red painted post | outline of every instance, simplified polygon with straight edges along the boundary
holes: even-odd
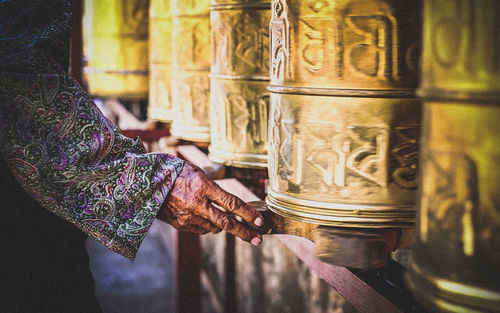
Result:
[[[83,0],[72,0],[72,29],[70,51],[70,75],[75,79],[81,84],[83,79],[82,72],[83,48],[82,26],[83,10]]]
[[[200,280],[201,260],[201,251],[200,236],[196,234],[178,231],[177,246],[177,265],[176,278],[177,282],[176,309],[177,313],[197,313],[201,312],[201,284]]]

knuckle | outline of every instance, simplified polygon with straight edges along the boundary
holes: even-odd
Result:
[[[245,240],[245,241],[249,241],[254,237],[255,237],[252,233],[252,232],[247,229],[243,231],[242,236],[241,238]]]
[[[219,225],[220,223],[221,228],[227,230],[232,228],[231,225],[232,224],[228,216],[227,215],[223,215],[219,220]]]
[[[185,227],[189,225],[189,221],[186,215],[184,215],[180,216],[177,220],[177,223],[180,225],[178,226]]]
[[[237,205],[237,198],[235,196],[228,194],[226,196],[226,203],[230,210],[232,211],[238,208]]]

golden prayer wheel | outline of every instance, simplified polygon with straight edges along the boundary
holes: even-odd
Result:
[[[173,75],[171,84],[174,118],[171,129],[172,135],[186,140],[200,142],[210,142],[209,98],[210,84],[208,75],[210,68],[210,23],[209,0],[171,0],[171,6],[173,19],[172,34],[172,71]]]
[[[326,1],[273,0],[270,26],[271,48],[269,151],[269,185],[267,203],[274,212],[290,218],[323,225],[353,227],[407,227],[414,224],[418,165],[418,141],[420,126],[420,102],[415,96],[419,50],[420,22],[421,7],[419,1],[407,0],[372,0]]]
[[[119,0],[86,0],[84,18],[84,53],[88,63],[84,69],[84,75],[87,82],[89,91],[92,95],[104,97],[139,98],[147,98],[148,90],[148,0],[123,1]]]
[[[212,56],[210,80],[211,88],[211,120],[211,143],[209,149],[209,156],[212,161],[238,167],[262,168],[267,166],[267,138],[269,95],[267,88],[269,84],[269,41],[268,28],[270,17],[270,1],[255,1],[251,2],[226,0],[222,1],[212,0],[211,11]]]
[[[414,260],[410,267],[407,279],[410,288],[417,299],[434,312],[500,312],[500,188],[500,71],[500,4],[493,0],[432,0],[424,3],[424,35],[422,64],[422,84],[419,92],[424,100],[424,113],[421,150],[422,177],[419,188],[420,202],[417,239]]]
[[[150,82],[148,114],[150,118],[168,123],[173,120],[173,114],[171,98],[171,79],[172,39],[171,35],[172,27],[172,19],[170,7],[170,0],[150,0],[149,23],[149,30],[150,38],[149,42],[150,64],[149,73],[150,71]]]

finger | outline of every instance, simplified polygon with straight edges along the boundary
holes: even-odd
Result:
[[[257,246],[262,242],[262,236],[258,231],[251,227],[243,224],[239,222],[229,214],[222,211],[209,204],[207,210],[203,213],[207,215],[203,217],[208,220],[219,228],[240,238]]]
[[[251,225],[259,226],[263,226],[263,218],[261,214],[255,209],[250,207],[243,201],[237,197],[225,191],[217,185],[215,184],[214,191],[208,195],[209,199],[229,212],[230,212],[239,216],[244,220]]]
[[[196,233],[201,234],[205,234],[211,232],[216,233],[222,231],[209,221],[205,219],[195,215],[189,214],[184,214],[186,215],[181,215],[176,218],[171,220],[167,222],[180,231]]]
[[[206,230],[209,232],[217,233],[221,231],[221,229],[208,220],[204,218],[197,216],[193,216],[191,222],[192,225]]]

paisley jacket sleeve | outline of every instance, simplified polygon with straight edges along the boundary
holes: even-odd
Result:
[[[68,221],[112,250],[132,259],[183,166],[183,161],[165,153],[147,153],[138,139],[133,140],[121,135],[116,126],[104,117],[91,99],[76,81],[66,75],[65,68],[67,61],[67,44],[71,18],[69,1],[61,0],[0,0],[0,153],[7,161],[12,172],[26,191],[47,209]],[[15,15],[24,17],[17,26]],[[28,23],[26,17],[36,18]]]

